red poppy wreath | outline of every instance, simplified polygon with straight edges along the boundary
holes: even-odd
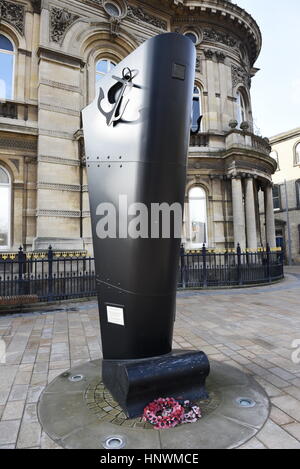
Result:
[[[143,420],[148,422],[153,425],[155,429],[166,429],[173,428],[181,424],[188,423],[194,423],[201,418],[201,412],[200,408],[190,403],[190,401],[184,401],[183,406],[173,398],[159,398],[147,406],[144,410]]]

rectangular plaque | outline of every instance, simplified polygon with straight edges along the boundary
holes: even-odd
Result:
[[[173,78],[185,81],[185,76],[186,68],[184,65],[176,64],[178,63],[173,63],[172,78]]]
[[[111,306],[107,306],[107,319],[109,323],[118,325],[123,326],[125,326],[124,319],[124,309],[120,307]]]

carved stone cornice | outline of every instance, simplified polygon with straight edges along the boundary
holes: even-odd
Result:
[[[50,13],[50,40],[57,43],[61,43],[67,30],[79,17],[79,16],[67,11],[67,10],[55,7],[52,7]]]
[[[168,23],[165,21],[159,18],[148,13],[143,9],[139,7],[128,5],[127,10],[127,14],[126,19],[130,19],[135,21],[138,22],[143,22],[155,27],[161,30],[167,31],[168,29]]]
[[[56,191],[79,192],[81,191],[81,187],[80,185],[62,184],[56,183],[52,183],[41,181],[43,182],[39,182],[37,186],[39,190],[40,189]]]
[[[215,43],[220,43],[232,48],[238,47],[238,42],[236,38],[235,38],[231,35],[230,34],[221,32],[214,29],[209,29],[205,28],[203,32],[203,40]]]
[[[0,5],[0,20],[3,19],[12,25],[23,35],[24,34],[25,6],[19,4],[13,3],[9,1],[5,0],[1,0]]]
[[[85,66],[85,62],[83,61],[81,57],[69,54],[60,50],[55,49],[50,47],[40,46],[37,51],[37,54],[39,58],[43,58],[49,60],[60,62],[75,67],[79,67],[83,68]],[[77,89],[73,91],[77,91],[78,87],[73,87],[71,88],[75,88]]]

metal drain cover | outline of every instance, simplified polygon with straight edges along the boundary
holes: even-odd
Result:
[[[126,445],[124,438],[120,436],[112,436],[110,437],[109,437],[105,440],[103,445],[105,449],[112,450],[116,450],[123,449]]]
[[[68,380],[74,383],[76,383],[81,381],[85,378],[84,377],[83,375],[78,375],[80,374],[71,376],[67,379],[70,379]]]
[[[240,397],[242,398],[238,398],[236,401],[240,407],[245,408],[254,408],[256,406],[256,402],[251,399],[252,398],[246,398]]]

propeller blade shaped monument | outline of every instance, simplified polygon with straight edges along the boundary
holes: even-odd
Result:
[[[96,274],[103,353],[102,374],[104,384],[129,418],[139,417],[149,402],[160,397],[170,397],[193,400],[206,397],[205,381],[210,369],[207,356],[201,351],[172,351],[172,345],[183,208],[185,192],[187,159],[190,131],[192,97],[195,69],[195,48],[191,40],[177,33],[167,33],[148,40],[99,81],[95,101],[83,111],[83,118]]]

